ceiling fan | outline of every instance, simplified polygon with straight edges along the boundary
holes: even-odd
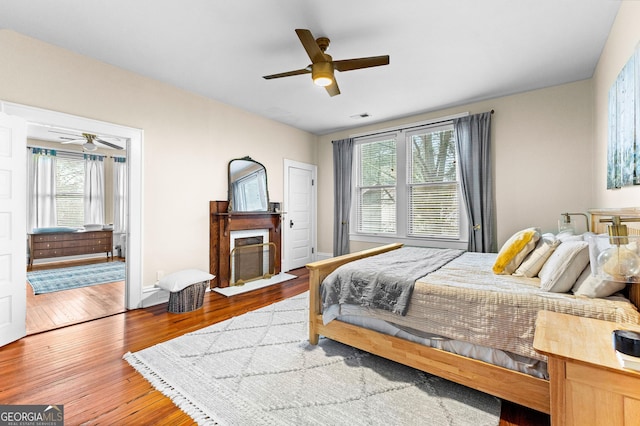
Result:
[[[116,144],[94,134],[86,133],[82,133],[81,136],[71,135],[77,137],[66,137],[62,136],[59,138],[63,140],[62,144],[81,143],[84,150],[89,151],[94,151],[99,147],[95,144],[97,143],[114,149],[121,150],[125,148]],[[68,133],[50,131],[56,133],[68,134]]]
[[[306,29],[296,29],[295,31],[312,62],[311,64],[302,69],[265,76],[262,77],[266,79],[271,79],[311,73],[314,83],[320,86],[324,86],[330,96],[335,96],[341,93],[334,76],[334,70],[343,71],[349,71],[364,68],[380,66],[389,64],[389,56],[387,55],[334,61],[330,55],[325,52],[329,45],[330,41],[327,37],[322,37],[315,39],[311,32]]]

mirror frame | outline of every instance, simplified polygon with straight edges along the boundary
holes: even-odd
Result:
[[[269,212],[270,205],[268,187],[268,179],[266,167],[261,163],[253,159],[249,155],[241,158],[236,158],[229,161],[228,166],[228,212],[241,213],[262,213]],[[233,208],[233,199],[232,192],[233,194],[231,171],[231,164],[235,161],[245,161],[254,163],[259,166],[264,170],[265,182],[265,187],[266,207],[264,210],[242,211],[243,210],[238,211]]]

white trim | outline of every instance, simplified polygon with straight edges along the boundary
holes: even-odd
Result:
[[[430,131],[437,131],[441,129],[448,128],[455,130],[451,121],[453,116],[439,118],[427,123],[423,122],[405,125],[403,129],[396,129],[395,133],[384,131],[359,138],[354,142],[354,156],[353,179],[352,188],[356,190],[359,180],[360,164],[359,151],[357,147],[361,144],[393,139],[396,144],[396,181],[394,185],[385,185],[396,190],[396,229],[394,233],[358,233],[359,220],[358,213],[358,197],[353,195],[350,210],[350,223],[356,225],[350,228],[349,240],[380,243],[400,242],[408,245],[449,248],[459,248],[466,249],[469,237],[468,222],[464,197],[462,193],[461,183],[460,168],[457,168],[457,177],[459,200],[459,238],[433,237],[423,237],[408,235],[408,194],[409,186],[407,176],[409,160],[408,138],[412,135],[425,130],[426,125]],[[457,116],[468,116],[467,112]],[[456,154],[459,159],[459,154],[456,147]]]
[[[7,102],[0,100],[0,111],[23,118],[29,123],[74,129],[87,132],[117,136],[127,140],[127,159],[129,190],[129,224],[127,238],[126,307],[131,310],[142,306],[142,256],[143,178],[143,130],[120,125],[35,107]]]
[[[169,302],[170,292],[164,290],[157,287],[147,287],[143,289],[140,307],[145,308],[156,305]]]
[[[290,167],[305,169],[311,171],[313,183],[311,190],[312,191],[311,210],[311,242],[314,253],[312,255],[312,260],[316,261],[317,257],[316,249],[317,245],[317,166],[312,164],[305,163],[287,159],[283,160],[283,185],[284,197],[281,209],[284,213],[281,217],[282,240],[281,255],[281,271],[290,271],[288,258],[286,256],[287,239],[288,231],[286,210],[289,203],[289,175],[288,171]]]
[[[458,240],[417,238],[393,236],[375,235],[351,234],[349,235],[350,241],[355,241],[375,243],[385,244],[394,243],[401,243],[409,246],[428,247],[447,248],[462,249],[466,250],[468,245],[468,241]]]

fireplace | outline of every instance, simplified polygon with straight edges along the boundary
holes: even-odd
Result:
[[[216,276],[211,282],[211,287],[228,287],[239,279],[245,281],[255,278],[261,278],[265,275],[274,275],[280,273],[281,265],[281,234],[280,230],[281,218],[280,213],[266,212],[228,212],[228,201],[210,201],[210,273]],[[234,271],[234,264],[239,262],[243,270],[248,267],[250,272],[242,272],[238,273]],[[252,239],[259,236],[263,240],[257,244],[258,239]],[[260,272],[260,277],[249,277]],[[237,239],[241,239],[239,246],[244,248],[238,248]],[[251,238],[251,240],[242,241],[246,238]]]
[[[274,269],[274,255],[275,245],[269,242],[269,233],[267,229],[261,230],[254,230],[232,231],[230,237],[230,285],[242,285],[250,281],[263,278],[269,278],[275,274]]]

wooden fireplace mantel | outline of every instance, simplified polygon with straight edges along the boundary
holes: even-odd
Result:
[[[281,269],[281,213],[265,212],[228,212],[228,201],[210,201],[210,273],[215,275],[215,279],[211,280],[211,287],[228,287],[231,273],[230,266],[230,237],[231,231],[236,231],[258,229],[267,229],[269,233],[269,239],[275,246],[275,274],[279,273]]]

